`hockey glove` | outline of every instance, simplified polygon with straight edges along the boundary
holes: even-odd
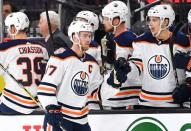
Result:
[[[117,79],[120,83],[124,83],[127,79],[127,75],[131,70],[131,68],[128,61],[124,58],[123,57],[119,57],[121,58],[118,58],[118,60],[116,60],[114,64],[114,68],[116,72],[116,75]]]
[[[190,57],[187,53],[181,52],[177,53],[176,53],[174,57],[174,60],[176,68],[183,69],[188,70],[186,71],[191,71],[191,55]]]
[[[121,85],[121,83],[117,84],[114,82],[114,71],[112,71],[108,79],[107,78],[107,83],[113,87],[114,88],[119,88]]]
[[[61,125],[60,124],[61,118],[62,120],[61,106],[55,105],[50,105],[46,106],[47,113],[45,115],[45,121],[54,127],[52,128],[55,129],[59,131],[63,131],[62,130],[60,127]]]
[[[172,96],[174,100],[175,103],[182,104],[184,102],[189,101],[189,100],[191,96],[191,85],[187,84],[182,84],[178,87],[174,89],[176,90],[174,90]]]
[[[46,72],[45,73],[46,69],[46,66],[48,61],[46,60],[42,60],[39,65],[40,66],[40,70],[42,75],[42,78]]]

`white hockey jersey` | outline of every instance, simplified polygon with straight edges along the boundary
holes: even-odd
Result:
[[[88,98],[92,98],[92,93],[93,93],[97,90],[101,83],[102,83],[103,79],[100,73],[99,65],[98,64],[94,58],[88,54],[85,54],[84,58],[79,58],[75,52],[70,49],[67,50],[63,52],[63,53],[52,56],[50,58],[47,65],[47,70],[38,88],[38,97],[44,108],[48,105],[54,104],[55,105],[61,105],[62,107],[61,112],[62,110],[63,118],[64,118],[77,123],[83,124],[87,123],[87,115],[89,110],[87,105],[88,99]]]
[[[39,63],[44,59],[48,59],[48,54],[45,48],[39,44],[34,43],[34,41],[24,40],[13,40],[13,41],[2,43],[0,45],[0,62],[26,89],[35,97],[37,96],[37,87],[40,82],[42,75],[41,69]],[[3,103],[10,108],[24,114],[28,114],[35,110],[35,109],[39,107],[37,105],[23,90],[10,76],[1,69],[0,70],[0,74],[3,74],[6,84],[3,92],[1,98],[1,102]]]
[[[142,89],[140,94],[139,95],[139,103],[140,105],[156,107],[177,107],[180,105],[173,103],[172,93],[176,86],[175,76],[174,76],[172,63],[169,46],[169,39],[165,41],[159,41],[154,37],[153,37],[151,33],[146,33],[137,38],[137,39],[133,44],[134,51],[131,59],[130,60],[132,61],[131,66],[132,70],[131,71],[127,76],[132,79],[137,75],[142,75]],[[182,33],[178,33],[174,41],[173,51],[174,55],[177,51],[187,52],[189,48],[189,41],[187,37],[183,34]],[[179,84],[181,84],[185,78],[185,71],[183,70],[177,69]]]
[[[106,100],[103,99],[102,105],[103,104],[104,106],[115,107],[122,107],[132,105],[137,105],[138,103],[138,96],[140,91],[141,85],[139,77],[140,79],[139,75],[134,81],[124,82],[117,93],[115,93],[116,91],[113,92],[113,96]],[[119,57],[123,57],[127,59],[131,56],[133,51],[132,42],[135,40],[136,36],[133,32],[129,31],[126,31],[113,38],[114,43],[116,46],[115,52],[117,60]],[[109,89],[110,85],[107,84],[107,80],[110,74],[110,72],[104,76],[104,82],[102,85],[101,90],[101,96],[105,96],[107,95],[105,89],[107,86]],[[112,93],[111,91],[107,93]]]

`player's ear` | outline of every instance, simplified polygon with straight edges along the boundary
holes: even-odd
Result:
[[[75,43],[79,43],[79,36],[78,38],[77,34],[73,34],[72,36],[74,44]]]
[[[168,26],[169,20],[170,19],[164,19],[164,22],[162,24],[162,28],[164,28]]]
[[[14,25],[11,25],[11,26],[10,30],[11,34],[15,34],[16,33],[16,29]]]

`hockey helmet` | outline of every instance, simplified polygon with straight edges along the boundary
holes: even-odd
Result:
[[[112,22],[113,18],[118,17],[120,18],[120,23],[123,22],[125,22],[127,18],[128,11],[128,7],[127,6],[124,2],[120,1],[112,1],[112,2],[105,6],[102,10],[102,17],[106,17],[109,18],[109,21]]]
[[[157,5],[153,7],[150,8],[147,15],[149,17],[153,16],[151,17],[159,17],[162,24],[162,20],[163,22],[166,18],[169,19],[169,22],[167,26],[168,27],[172,25],[175,19],[175,13],[172,7],[169,5],[161,4],[163,5]]]
[[[14,35],[18,33],[18,32],[28,28],[29,26],[29,20],[26,14],[22,12],[14,12],[16,13],[12,13],[7,16],[5,20],[5,25],[7,28],[7,30],[10,35]],[[14,25],[16,29],[16,33],[15,34],[11,34],[10,30],[12,25]]]
[[[93,30],[94,29],[95,32],[97,30],[99,26],[99,22],[98,17],[94,12],[88,11],[81,11],[77,13],[79,14],[76,15],[76,18],[82,18],[86,20],[87,20],[87,21],[89,24],[94,26]]]
[[[93,33],[93,29],[91,25],[89,23],[81,21],[73,21],[70,25],[68,29],[68,35],[71,41],[73,42],[73,37],[72,36],[73,34],[77,34],[79,37],[79,33],[83,31],[84,32],[89,32]]]

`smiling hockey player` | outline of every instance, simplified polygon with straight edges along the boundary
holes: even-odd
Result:
[[[88,49],[93,36],[93,31],[91,25],[88,23],[80,21],[73,21],[69,27],[68,34],[73,44],[72,48],[67,50],[60,54],[52,56],[48,62],[47,66],[47,70],[38,89],[38,95],[39,99],[43,106],[48,112],[45,116],[44,123],[44,130],[48,129],[47,123],[53,126],[53,130],[57,131],[61,130],[60,126],[69,131],[89,131],[91,130],[88,124],[87,117],[88,111],[87,102],[88,96],[90,96],[92,92],[98,88],[102,82],[102,77],[100,73],[99,65],[93,57],[85,53]]]
[[[169,28],[173,23],[175,19],[175,15],[174,11],[170,5],[163,5],[158,5],[151,8],[148,12],[147,16],[147,20],[151,33],[145,33],[139,37],[137,39],[133,44],[134,51],[132,57],[130,58],[130,62],[126,63],[126,68],[132,70],[127,74],[127,78],[133,78],[137,75],[142,75],[142,89],[139,95],[139,104],[144,108],[164,108],[169,107],[169,108],[181,106],[173,101],[172,95],[173,91],[176,87],[177,83],[177,78],[180,85],[185,79],[185,71],[183,70],[177,69],[178,76],[176,78],[175,76],[173,68],[170,50],[169,42],[172,34],[169,30]],[[187,52],[189,48],[189,39],[182,33],[178,32],[175,38],[173,48],[173,55],[178,51]],[[121,75],[125,75],[127,73],[123,73],[123,69],[118,68],[114,69],[121,73],[117,78]],[[125,67],[120,65],[119,65],[116,67]]]

